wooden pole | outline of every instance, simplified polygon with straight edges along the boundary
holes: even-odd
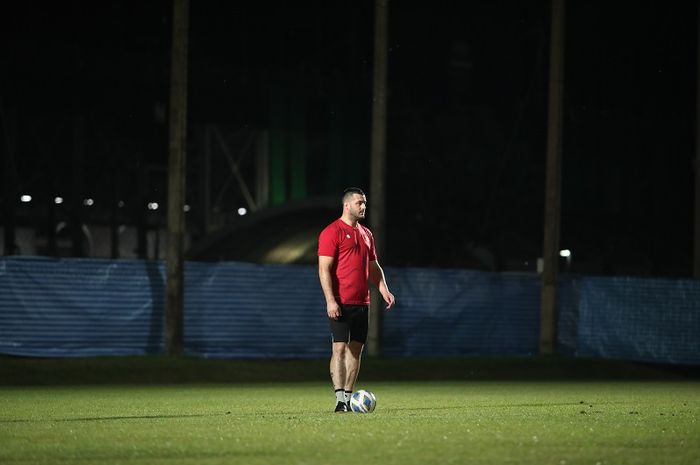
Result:
[[[552,0],[549,85],[547,152],[546,159],[545,216],[544,221],[543,266],[541,304],[540,347],[540,354],[553,354],[555,350],[556,332],[556,297],[559,257],[561,164],[563,127],[564,51],[565,17],[565,0]]]
[[[388,47],[388,0],[376,0],[375,7],[374,74],[372,113],[370,189],[368,195],[370,222],[381,263],[381,257],[386,256],[385,241],[385,167],[386,163],[387,101]],[[377,290],[373,289],[372,293],[370,317],[370,327],[368,337],[368,354],[374,356],[380,355],[382,343],[383,299]]]
[[[17,113],[14,106],[10,108],[8,102],[0,94],[0,125],[5,147],[4,160],[2,180],[3,184],[2,190],[4,198],[4,202],[2,202],[2,223],[4,230],[4,240],[3,255],[14,255],[16,251],[16,204],[19,196],[18,187],[16,161],[16,155],[18,151],[17,143],[19,139],[17,136]]]
[[[167,232],[166,272],[165,344],[167,354],[172,356],[181,355],[183,347],[183,326],[184,262],[183,257],[185,225],[184,217],[187,129],[186,119],[187,113],[187,62],[188,40],[188,16],[189,4],[188,0],[173,0],[173,17],[170,88],[169,150]]]
[[[75,96],[75,113],[73,123],[73,142],[71,163],[72,169],[72,178],[70,208],[70,215],[71,225],[70,229],[73,257],[81,257],[85,256],[85,244],[83,228],[83,219],[85,179],[85,118],[80,109],[80,100],[78,96]]]
[[[698,3],[698,15],[696,24],[698,31],[697,43],[699,48],[698,48],[696,60],[697,73],[696,78],[696,127],[695,166],[695,185],[694,208],[694,226],[693,241],[694,245],[693,262],[693,277],[700,280],[700,0]]]

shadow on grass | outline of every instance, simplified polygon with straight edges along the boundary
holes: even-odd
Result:
[[[214,360],[183,357],[177,358],[161,356],[126,357],[66,358],[43,359],[0,356],[0,386],[92,385],[149,384],[159,385],[176,384],[199,384],[329,382],[328,360]],[[700,379],[700,367],[665,366],[605,360],[594,360],[554,357],[534,357],[512,358],[507,357],[390,359],[364,357],[360,377],[361,382],[400,381],[472,381],[623,380]]]
[[[227,413],[211,413],[209,414],[189,414],[167,415],[145,415],[123,416],[95,417],[62,418],[46,419],[22,419],[0,420],[0,424],[5,423],[32,423],[55,422],[81,422],[104,421],[142,420],[163,419],[176,419],[189,418],[210,417],[227,415]]]

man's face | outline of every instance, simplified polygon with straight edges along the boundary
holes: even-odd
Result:
[[[357,220],[365,218],[366,206],[367,201],[365,195],[355,193],[351,199],[347,202],[349,214]]]

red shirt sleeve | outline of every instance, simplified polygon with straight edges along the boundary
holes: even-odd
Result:
[[[337,258],[338,242],[338,235],[332,225],[327,227],[320,233],[318,241],[318,256],[327,256]]]
[[[370,239],[370,247],[368,253],[368,258],[370,262],[373,261],[377,261],[377,256],[374,238],[373,239],[373,234],[367,229],[366,229],[368,235]]]

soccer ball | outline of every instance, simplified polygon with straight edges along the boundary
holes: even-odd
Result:
[[[375,395],[371,392],[366,390],[358,390],[352,394],[350,401],[350,407],[353,412],[358,413],[370,413],[374,411],[376,406],[376,399]]]

